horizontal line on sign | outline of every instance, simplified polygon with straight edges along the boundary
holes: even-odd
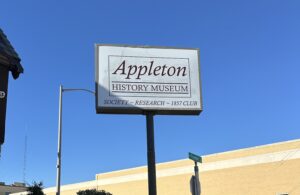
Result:
[[[142,56],[127,56],[113,55],[109,55],[109,57],[119,57],[123,58],[124,57],[139,58],[153,58],[168,59],[183,59],[187,60],[190,58],[183,58],[169,57],[156,57]]]
[[[152,97],[157,98],[180,98],[184,99],[185,98],[191,98],[191,94],[190,96],[176,96],[172,94],[169,94],[173,96],[162,96],[154,95],[156,96],[146,95],[142,96],[142,94],[138,95],[131,95],[127,94],[129,95],[122,94],[124,95],[119,95],[119,97],[132,97],[139,98],[137,97],[148,98],[154,98]],[[115,97],[117,96],[115,95],[110,93],[110,95],[108,96]],[[177,94],[180,95],[182,94]]]
[[[130,82],[116,81],[110,81],[113,83],[139,83],[154,84],[183,84],[188,85],[188,83],[169,83],[155,82]]]
[[[188,93],[172,93],[158,92],[136,92],[122,91],[113,91],[111,92],[122,93],[138,93],[136,94],[143,93],[147,93],[162,94],[190,94]]]

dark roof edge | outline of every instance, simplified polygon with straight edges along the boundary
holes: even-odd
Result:
[[[24,72],[24,70],[20,62],[21,60],[18,55],[17,53],[7,38],[7,37],[1,29],[0,30],[0,65],[3,66],[7,67],[10,72],[11,70],[14,79],[16,79],[20,76],[18,75]]]

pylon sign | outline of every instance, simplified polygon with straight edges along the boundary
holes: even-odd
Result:
[[[6,115],[7,93],[9,75],[9,72],[11,72],[14,79],[18,78],[20,73],[23,73],[23,68],[20,63],[21,60],[16,52],[1,29],[0,30],[0,144],[1,146],[4,142],[5,134],[5,123]]]
[[[145,111],[153,111],[157,114],[199,114],[202,110],[200,74],[199,57],[199,49],[187,49],[164,47],[155,47],[111,45],[96,44],[96,109],[98,113],[128,113],[139,114]]]
[[[1,77],[0,86],[0,144],[4,143],[5,130],[5,126],[6,110],[7,98],[6,93],[7,95],[8,77],[8,69],[3,68],[5,67],[0,66],[0,79]]]

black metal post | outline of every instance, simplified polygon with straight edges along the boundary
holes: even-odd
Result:
[[[197,164],[196,160],[195,162],[194,160],[195,164],[194,168],[195,176],[195,181],[194,179],[195,183],[195,193],[196,195],[200,195],[201,191],[200,189],[199,174],[199,170]]]
[[[8,80],[9,74],[9,70],[5,67],[0,64],[0,146],[4,143],[5,135],[5,126],[6,114],[7,96]]]
[[[155,195],[157,194],[156,185],[156,169],[155,154],[154,135],[154,125],[153,118],[154,114],[151,112],[147,112],[146,114],[147,132],[147,150],[148,168],[148,191],[149,195]]]

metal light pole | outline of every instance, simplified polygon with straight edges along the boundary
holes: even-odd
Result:
[[[56,185],[57,187],[56,191],[56,195],[60,195],[60,188],[61,180],[60,182],[61,176],[61,145],[62,127],[62,99],[63,87],[64,86],[60,85],[59,100],[59,110],[58,127],[58,144],[57,161],[57,181]]]
[[[62,137],[62,108],[63,96],[63,92],[74,91],[85,91],[93,94],[94,96],[95,94],[95,92],[87,89],[75,88],[64,89],[62,85],[60,85],[59,92],[59,109],[58,128],[58,142],[57,161],[57,170],[56,189],[56,195],[60,195],[61,177],[61,155]]]

